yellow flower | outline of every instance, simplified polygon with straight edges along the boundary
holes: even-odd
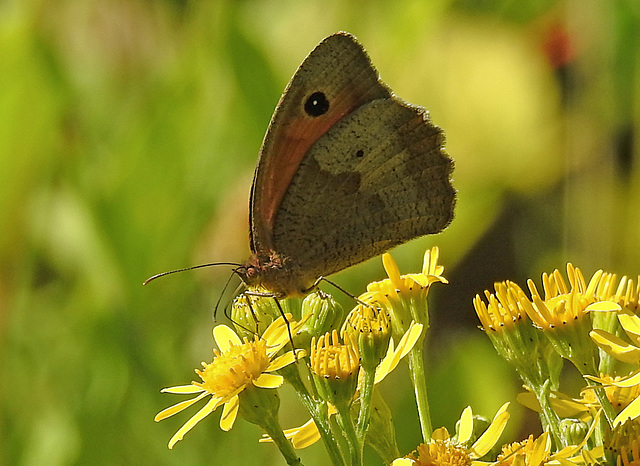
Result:
[[[619,314],[617,317],[622,327],[628,336],[634,343],[629,343],[622,339],[614,335],[599,329],[595,329],[589,334],[598,347],[613,357],[625,363],[637,366],[640,366],[640,342],[640,319],[637,315]],[[614,427],[618,426],[628,419],[636,419],[640,414],[640,368],[625,377],[612,379],[607,381],[610,385],[624,389],[633,390],[632,392],[627,392],[632,399],[626,406],[616,417],[613,423]]]
[[[502,357],[513,365],[527,386],[534,387],[539,387],[548,379],[555,381],[561,368],[561,361],[559,356],[553,349],[550,342],[532,325],[524,309],[531,304],[518,284],[508,281],[494,284],[495,294],[485,290],[486,304],[478,294],[474,299],[473,304],[482,325],[482,329],[490,339],[496,350]]]
[[[521,442],[516,442],[503,446],[500,454],[497,458],[496,463],[501,465],[536,466],[540,466],[546,464],[598,464],[597,460],[604,457],[604,451],[601,446],[588,451],[582,449],[586,442],[586,438],[580,445],[571,445],[551,455],[551,443],[548,432],[545,432],[536,439],[531,435],[525,440]],[[592,428],[587,438],[593,430]]]
[[[459,430],[456,438],[452,440],[447,429],[443,427],[434,431],[431,439],[428,443],[419,445],[417,450],[406,457],[397,459],[391,464],[395,466],[408,465],[419,466],[442,465],[470,465],[488,453],[496,444],[505,428],[509,417],[507,410],[509,403],[505,403],[498,411],[490,425],[485,431],[473,444],[469,446],[474,432],[474,420],[471,408],[467,407],[463,412],[459,421]]]
[[[394,336],[399,337],[405,332],[410,321],[415,321],[427,326],[429,322],[427,303],[427,296],[431,285],[436,282],[449,283],[442,275],[444,267],[438,264],[439,250],[436,246],[425,252],[422,273],[401,275],[397,264],[390,254],[385,253],[382,257],[385,270],[389,278],[381,281],[370,283],[367,287],[367,292],[359,297],[361,301],[373,305],[377,302],[389,311],[392,321],[392,329]]]
[[[423,325],[413,322],[407,332],[402,338],[395,349],[392,338],[386,355],[376,370],[375,379],[376,384],[380,382],[392,371],[396,368],[400,360],[412,349],[422,332]],[[317,442],[320,438],[320,434],[314,421],[311,419],[302,426],[284,430],[285,436],[291,440],[295,449],[300,449],[305,448]],[[336,414],[337,410],[333,405],[329,404],[328,411],[329,416]],[[258,442],[271,442],[272,440],[268,435],[264,434]]]
[[[603,301],[595,295],[601,285],[603,274],[601,270],[595,272],[588,284],[579,268],[567,263],[569,287],[557,269],[549,275],[545,273],[542,276],[544,295],[539,292],[532,280],[527,280],[531,296],[530,301],[522,290],[515,290],[516,302],[526,313],[536,327],[540,328],[549,339],[555,350],[560,356],[571,361],[583,375],[596,375],[598,354],[589,337],[589,332],[592,328],[592,310],[618,309],[618,304]]]
[[[573,325],[573,321],[578,321],[589,315],[586,308],[596,300],[595,293],[603,272],[599,270],[592,277],[588,286],[581,271],[568,262],[567,267],[567,274],[571,286],[570,290],[557,268],[551,275],[543,274],[544,300],[532,280],[528,280],[528,284],[532,297],[532,305],[525,308],[526,312],[536,325],[545,330],[552,330],[568,325]]]
[[[215,357],[211,363],[202,363],[203,370],[196,370],[202,381],[180,386],[165,388],[161,392],[188,395],[198,394],[195,398],[178,403],[156,414],[155,421],[163,420],[185,409],[208,396],[210,400],[176,432],[169,442],[170,449],[201,420],[222,405],[224,406],[220,422],[221,429],[228,431],[233,427],[240,403],[239,395],[248,387],[253,386],[260,388],[276,388],[283,384],[282,376],[271,373],[295,361],[296,355],[291,351],[278,357],[273,357],[290,341],[285,319],[281,316],[271,324],[260,338],[255,337],[254,341],[250,341],[245,337],[243,342],[227,325],[218,325],[213,330],[213,337],[220,351],[214,350]],[[288,314],[286,319],[292,327],[292,332],[301,325],[291,320],[292,316]],[[303,350],[297,350],[298,357],[302,356]]]
[[[321,398],[334,404],[347,402],[353,398],[357,385],[360,361],[357,343],[350,337],[342,344],[339,340],[338,332],[335,330],[322,336],[317,341],[314,336],[311,341],[310,358],[310,368]]]
[[[621,308],[625,308],[633,313],[637,314],[640,307],[640,275],[635,286],[633,280],[625,276],[622,277],[617,287],[615,285],[617,281],[617,275],[606,272],[602,277],[596,292],[596,296],[599,300],[617,303]]]

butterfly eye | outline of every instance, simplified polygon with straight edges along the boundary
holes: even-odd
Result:
[[[304,106],[305,112],[309,115],[313,117],[317,117],[323,115],[328,111],[329,107],[329,102],[326,97],[324,93],[317,91],[310,95],[305,102]]]
[[[364,155],[364,151],[360,149],[356,153],[356,157],[359,158],[363,157]]]

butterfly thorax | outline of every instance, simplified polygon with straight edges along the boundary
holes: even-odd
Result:
[[[266,253],[257,253],[252,255],[251,258],[240,267],[235,270],[247,287],[271,293],[277,298],[281,298],[305,295],[313,285],[315,279],[301,280],[303,275],[297,266],[290,260],[286,257],[279,254],[274,251],[270,251]]]

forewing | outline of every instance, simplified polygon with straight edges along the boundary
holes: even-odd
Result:
[[[286,88],[274,114],[261,149],[253,183],[251,198],[251,247],[253,252],[266,251],[276,249],[273,239],[274,222],[282,201],[305,156],[313,144],[341,119],[368,102],[389,97],[391,91],[379,81],[378,76],[363,48],[354,37],[346,33],[337,33],[323,40],[305,59]],[[323,106],[327,103],[326,112]]]

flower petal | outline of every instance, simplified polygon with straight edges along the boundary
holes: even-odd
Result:
[[[394,351],[393,346],[393,340],[390,341],[390,345],[386,356],[377,367],[375,375],[374,384],[381,382],[385,378],[387,374],[394,370],[399,362],[413,347],[419,338],[423,329],[423,325],[418,323],[412,322],[408,330],[402,337],[398,346]]]
[[[448,431],[445,427],[441,427],[436,429],[435,429],[432,434],[432,439],[436,440],[440,440],[444,441],[449,440],[450,436]]]
[[[470,439],[473,432],[473,415],[472,410],[470,406],[467,406],[464,410],[460,418],[459,426],[458,439],[458,443],[464,444]]]
[[[278,349],[271,353],[274,354],[288,342],[289,338],[289,334],[287,330],[287,326],[293,324],[293,316],[290,314],[286,314],[287,320],[282,316],[272,322],[262,335],[262,337],[266,342],[268,347]]]
[[[392,466],[412,466],[414,463],[414,461],[408,458],[397,458],[399,459],[395,459],[392,463]]]
[[[550,440],[548,432],[544,432],[535,440],[531,449],[531,452],[529,460],[529,464],[534,465],[542,465],[544,460],[547,458],[550,447]]]
[[[229,431],[233,427],[235,420],[237,416],[239,405],[239,399],[237,395],[232,398],[224,405],[223,412],[220,419],[220,428],[225,431]]]
[[[223,324],[216,326],[213,330],[213,336],[216,343],[221,352],[224,353],[229,350],[230,346],[237,346],[242,344],[242,342],[237,334],[229,327]]]
[[[621,314],[617,316],[621,325],[630,339],[635,341],[636,343],[640,343],[640,318],[635,315]]]
[[[640,361],[640,348],[634,346],[626,342],[620,338],[614,335],[599,329],[594,329],[589,334],[592,340],[603,350],[615,358],[623,362],[638,365]]]
[[[384,253],[382,257],[383,262],[383,266],[390,280],[396,288],[402,287],[402,284],[399,269],[395,261],[392,256],[388,253]]]
[[[220,400],[216,398],[213,398],[193,416],[176,432],[169,442],[169,449],[172,449],[175,444],[184,437],[185,434],[189,431],[201,420],[207,416],[216,409],[219,405]]]
[[[481,458],[490,451],[499,439],[506,426],[506,424],[509,419],[510,415],[506,410],[509,406],[509,402],[507,402],[499,409],[490,426],[486,430],[471,447],[476,458]]]
[[[291,440],[295,449],[300,449],[305,448],[318,441],[321,437],[316,425],[312,418],[303,425],[297,428],[285,429],[283,432],[286,438]],[[266,434],[263,434],[261,439],[259,439],[259,443],[273,442],[272,438]]]
[[[184,385],[164,388],[160,391],[163,393],[186,394],[192,394],[199,393],[204,391],[202,388],[192,384]]]
[[[258,378],[253,381],[253,383],[256,387],[263,388],[277,388],[283,384],[284,379],[281,375],[262,373]]]
[[[400,358],[403,358],[413,347],[417,341],[421,334],[423,329],[423,325],[419,323],[412,322],[409,329],[403,336],[398,344],[398,348],[401,349]]]
[[[599,301],[589,305],[585,309],[586,312],[612,312],[621,311],[621,306],[616,303],[608,301]]]
[[[205,392],[192,399],[180,402],[163,410],[156,415],[153,419],[157,422],[172,416],[177,413],[187,408],[195,403],[200,400],[208,394]]]
[[[633,419],[637,418],[640,414],[640,396],[634,400],[626,407],[621,411],[615,419],[613,424],[614,428],[621,424],[628,419]]]
[[[640,369],[633,372],[620,380],[615,380],[610,382],[613,386],[624,388],[632,387],[640,384]]]
[[[278,370],[292,363],[296,360],[296,356],[294,355],[293,351],[290,351],[272,360],[265,372],[269,372],[273,371]],[[301,350],[295,350],[298,358],[306,356],[306,351],[299,349]]]

